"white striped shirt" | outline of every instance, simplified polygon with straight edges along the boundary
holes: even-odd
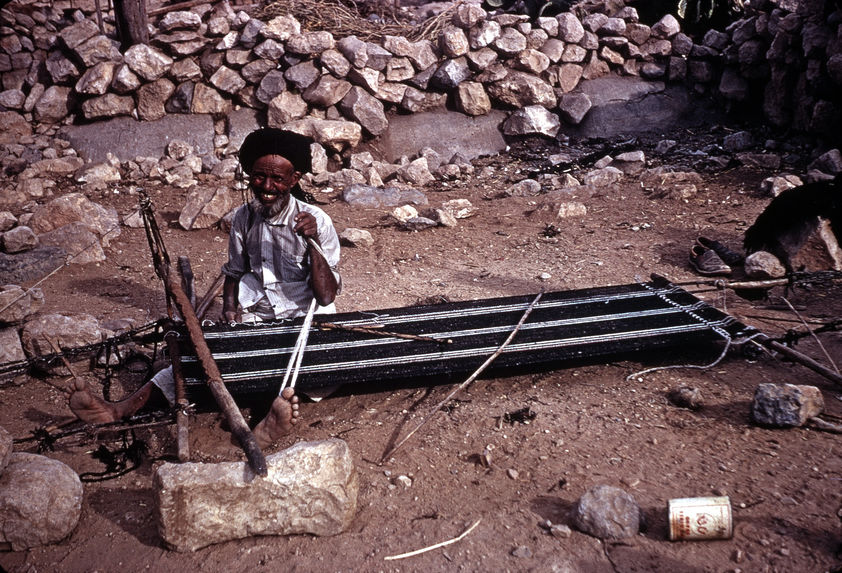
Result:
[[[234,216],[229,239],[228,262],[223,265],[222,271],[225,275],[239,280],[239,301],[244,310],[253,307],[265,296],[271,305],[276,318],[288,318],[303,315],[314,295],[309,283],[311,268],[307,240],[293,231],[295,224],[294,217],[300,212],[305,211],[313,215],[317,223],[318,239],[327,261],[340,285],[340,278],[337,268],[340,256],[339,240],[330,217],[321,209],[290,196],[288,204],[282,212],[269,219],[264,219],[259,203],[253,202],[238,209]],[[336,307],[332,304],[327,307],[316,307],[319,313],[334,312]]]

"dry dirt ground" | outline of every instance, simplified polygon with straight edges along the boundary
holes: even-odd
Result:
[[[827,415],[842,416],[841,389],[806,368],[765,355],[732,354],[710,370],[666,370],[627,380],[627,376],[654,362],[623,362],[476,381],[382,466],[376,463],[394,440],[452,388],[383,388],[360,394],[348,393],[302,406],[303,422],[276,450],[298,441],[342,437],[353,451],[360,479],[359,509],[350,531],[334,537],[258,537],[215,545],[188,555],[167,551],[156,531],[151,483],[155,467],[175,454],[172,428],[138,431],[149,450],[138,469],[115,479],[87,484],[81,519],[75,531],[60,544],[0,555],[0,567],[17,572],[139,571],[476,571],[706,571],[832,571],[842,564],[840,520],[842,453],[839,436],[806,428],[783,430],[759,428],[750,420],[750,402],[757,385],[765,382],[814,384],[823,390]],[[478,212],[455,227],[408,232],[397,229],[383,210],[351,208],[328,193],[318,195],[339,230],[352,226],[372,231],[375,247],[343,249],[341,311],[408,305],[431,299],[459,300],[629,283],[656,271],[678,283],[699,279],[686,264],[693,239],[701,233],[738,247],[742,233],[767,203],[757,188],[767,173],[742,167],[716,171],[700,170],[705,182],[691,198],[647,193],[632,176],[586,200],[587,216],[553,221],[548,214],[525,215],[541,197],[485,200],[484,196],[522,178],[543,150],[525,152],[477,160],[477,171],[491,165],[495,174],[426,189],[431,204],[454,198],[470,198]],[[138,325],[164,316],[163,289],[154,275],[143,230],[124,228],[108,249],[105,263],[68,267],[43,284],[49,310],[87,311],[100,319],[132,318]],[[631,492],[645,513],[645,529],[635,538],[605,543],[575,530],[569,538],[552,537],[541,523],[568,523],[567,511],[586,490],[604,483]],[[185,191],[148,185],[170,255],[189,255],[200,292],[211,283],[226,255],[226,236],[221,230],[181,231],[176,222]],[[61,392],[53,388],[63,377],[0,386],[0,425],[22,439],[38,427],[71,419]],[[667,503],[670,498],[728,494],[734,507],[733,539],[702,542],[668,542]],[[765,301],[751,302],[699,285],[687,289],[773,336],[804,328],[793,314]],[[238,460],[243,456],[229,441],[218,414],[204,413],[192,418],[190,447],[195,461]],[[817,284],[787,293],[806,321],[827,321],[841,316],[840,286]],[[46,453],[80,472],[102,472],[104,465],[91,456],[97,442],[66,439]],[[667,391],[682,384],[700,388],[705,406],[694,412],[668,402]],[[383,558],[454,538],[480,518],[480,524],[460,542],[403,560],[387,561]],[[708,363],[719,355],[718,347],[660,357],[657,363]],[[122,188],[90,196],[127,214],[138,200]],[[818,335],[828,352],[842,363],[842,334],[834,332]],[[529,423],[501,423],[503,414],[528,407],[538,415]],[[797,348],[824,361],[818,346],[807,336]],[[491,467],[476,464],[477,454],[491,450]],[[393,482],[400,474],[412,478],[408,489]],[[817,251],[810,245],[806,259],[818,265]],[[550,238],[544,231],[550,222],[561,232]],[[22,442],[15,450],[34,451],[34,442]],[[671,161],[694,158],[675,151]]]

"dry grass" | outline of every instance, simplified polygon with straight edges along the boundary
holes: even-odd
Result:
[[[331,32],[337,39],[353,35],[365,41],[377,41],[388,35],[405,37],[413,42],[424,39],[432,40],[436,38],[439,32],[449,21],[453,12],[460,3],[455,3],[451,7],[419,24],[402,21],[408,18],[396,10],[394,4],[385,9],[382,4],[378,21],[369,20],[362,15],[356,4],[344,2],[340,0],[295,0],[291,2],[279,0],[266,5],[258,16],[262,19],[267,20],[280,15],[289,15],[295,17],[302,25],[303,29],[326,31]]]

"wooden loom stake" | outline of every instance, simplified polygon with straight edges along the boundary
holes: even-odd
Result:
[[[183,463],[189,461],[190,457],[189,444],[189,421],[187,411],[188,402],[186,398],[183,374],[181,366],[180,354],[176,340],[176,336],[174,332],[168,332],[165,338],[171,362],[175,384],[177,409],[176,413],[177,435],[177,454],[179,461]]]
[[[502,352],[507,345],[511,342],[543,295],[543,290],[534,299],[529,305],[515,327],[506,339],[494,353],[471,375],[454,389],[440,402],[402,439],[382,456],[380,463],[381,464],[398,450],[405,442],[443,407],[446,403],[452,399],[455,394],[462,390],[479,376]]]
[[[204,338],[199,321],[186,295],[181,288],[180,281],[175,280],[169,268],[163,268],[167,289],[172,295],[173,301],[184,319],[189,334],[195,348],[197,357],[204,371],[209,386],[218,404],[225,415],[231,429],[231,433],[235,436],[246,454],[250,466],[255,473],[262,476],[268,475],[268,471],[265,458],[254,436],[245,421],[240,411],[224,384],[221,375]]]

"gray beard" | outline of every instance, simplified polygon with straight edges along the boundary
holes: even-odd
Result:
[[[258,210],[265,219],[270,219],[276,216],[284,209],[286,205],[284,202],[284,196],[280,195],[270,206],[265,206],[255,199]]]

